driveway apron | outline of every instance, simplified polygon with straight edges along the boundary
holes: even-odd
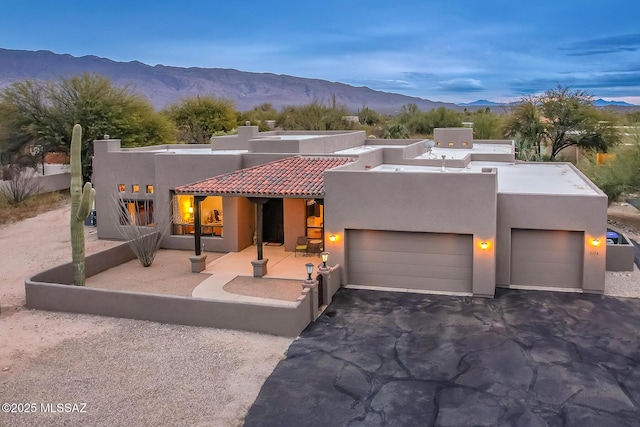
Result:
[[[640,300],[570,293],[498,290],[495,299],[442,296],[341,289],[326,312],[300,335],[265,383],[245,420],[245,426],[472,426],[483,425],[562,426],[640,426]]]

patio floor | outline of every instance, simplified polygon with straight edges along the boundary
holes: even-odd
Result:
[[[193,297],[217,300],[232,300],[240,302],[265,302],[274,303],[274,298],[284,304],[296,300],[291,296],[295,294],[300,295],[302,281],[307,277],[305,263],[314,263],[314,276],[317,272],[317,266],[322,262],[318,256],[297,256],[292,252],[286,252],[283,246],[265,246],[263,248],[263,257],[268,259],[267,268],[267,274],[262,278],[253,278],[253,268],[250,261],[257,259],[257,251],[255,246],[251,246],[239,252],[228,253],[207,264],[203,273],[210,275],[192,291]],[[253,296],[248,288],[248,281],[255,283],[256,291]],[[268,294],[270,298],[265,298],[264,286],[269,286]],[[243,281],[233,281],[238,277],[248,278]]]

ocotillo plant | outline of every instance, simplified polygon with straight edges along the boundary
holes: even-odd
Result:
[[[85,254],[84,231],[84,221],[90,212],[95,196],[95,189],[93,189],[91,183],[86,183],[83,188],[82,183],[81,148],[82,142],[82,129],[80,125],[76,124],[73,129],[70,154],[71,172],[70,190],[71,196],[70,230],[71,232],[72,260],[74,275],[74,285],[79,286],[84,286],[85,282]]]

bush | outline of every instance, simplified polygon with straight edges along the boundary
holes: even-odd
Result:
[[[12,166],[2,173],[9,179],[0,182],[0,196],[5,199],[8,203],[13,205],[22,203],[27,199],[39,193],[41,189],[38,180],[34,178],[35,173],[34,169]]]
[[[590,155],[585,159],[581,160],[579,167],[601,190],[607,194],[609,203],[615,201],[623,194],[640,188],[640,144],[635,144],[631,146],[620,146],[613,150],[612,157],[602,164],[598,164],[595,154]]]

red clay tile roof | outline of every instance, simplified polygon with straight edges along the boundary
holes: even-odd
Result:
[[[324,171],[354,161],[354,159],[346,157],[311,157],[295,156],[218,176],[176,188],[175,193],[182,193],[208,195],[270,196],[309,197],[324,196]]]

